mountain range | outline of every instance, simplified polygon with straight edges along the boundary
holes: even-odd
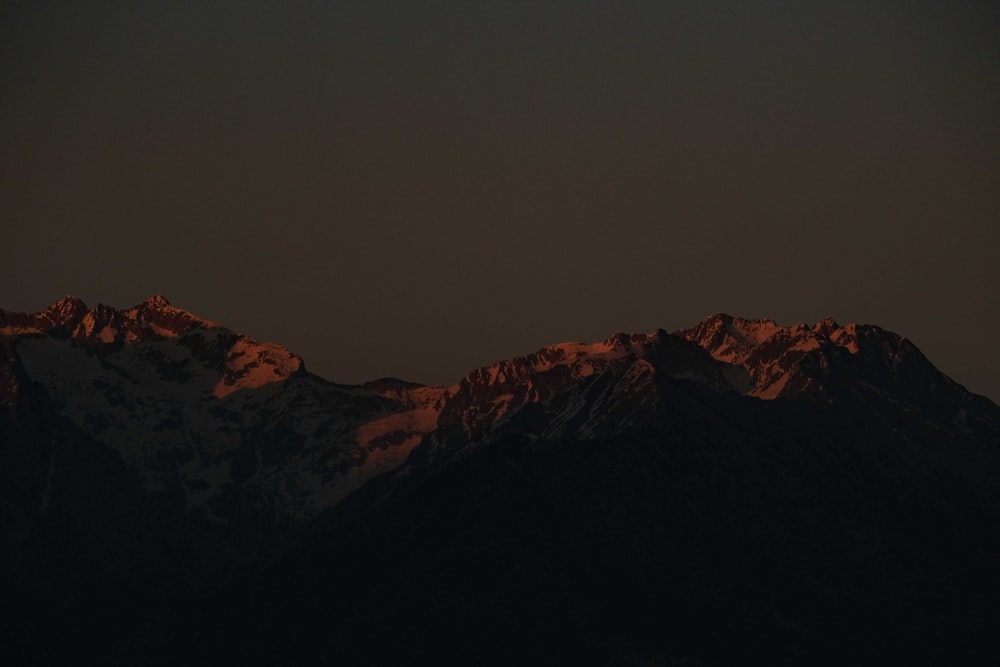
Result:
[[[562,343],[474,370],[453,386],[427,386],[390,377],[347,386],[311,374],[300,357],[280,345],[244,336],[155,297],[121,310],[66,297],[35,314],[0,311],[0,500],[5,579],[8,664],[281,664],[321,659],[356,664],[462,663],[757,664],[916,662],[992,664],[1000,655],[995,633],[1000,585],[1000,407],[945,376],[906,338],[872,325],[821,322],[783,327],[770,320],[713,315],[690,329],[614,335],[597,343]]]

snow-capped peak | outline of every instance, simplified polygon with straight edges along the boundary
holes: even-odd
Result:
[[[238,390],[257,388],[273,382],[283,381],[304,368],[301,358],[282,346],[275,343],[263,343],[251,337],[241,337],[231,347],[225,361],[224,371],[212,391],[217,398],[222,398]]]
[[[67,295],[53,303],[40,312],[36,313],[27,313],[9,312],[0,310],[0,334],[7,335],[39,334],[45,332],[50,332],[64,336],[75,329],[88,311],[85,303],[80,299],[71,295]]]
[[[720,313],[708,318],[695,327],[678,333],[683,336],[700,344],[711,352],[716,359],[730,363],[737,363],[751,351],[782,329],[773,319],[747,319]]]
[[[189,312],[174,306],[163,296],[157,294],[121,313],[126,317],[138,323],[144,328],[148,328],[159,336],[170,337],[178,335],[194,327],[217,328],[219,324],[199,317]]]
[[[47,333],[60,337],[69,337],[90,343],[115,343],[156,338],[174,337],[194,328],[219,328],[218,324],[171,305],[167,299],[160,295],[156,295],[128,309],[120,310],[101,304],[90,310],[80,298],[69,295],[60,299],[38,313],[23,313],[0,311],[0,335],[18,335]]]
[[[816,383],[815,373],[825,370],[838,356],[854,357],[867,348],[873,358],[888,363],[885,351],[901,349],[902,339],[897,335],[874,326],[853,324],[841,325],[833,318],[826,318],[811,326],[801,323],[788,327],[780,326],[770,319],[752,320],[717,314],[689,329],[681,330],[677,334],[699,344],[718,360],[742,366],[755,382],[748,394],[767,399],[797,394]],[[803,372],[803,362],[808,356],[817,362],[808,364],[811,370]]]
[[[82,310],[87,310],[87,306],[84,301],[72,295],[66,295],[47,307],[43,312],[52,316],[67,316]]]

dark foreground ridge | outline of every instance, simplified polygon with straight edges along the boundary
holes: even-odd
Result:
[[[1000,585],[1000,407],[942,375],[910,341],[878,327],[825,321],[788,327],[720,314],[684,331],[616,335],[597,343],[563,343],[474,371],[452,387],[430,387],[386,377],[360,386],[338,385],[308,373],[301,359],[281,346],[244,336],[154,297],[130,308],[94,307],[70,296],[35,314],[0,312],[0,518],[4,581],[2,664],[465,664],[997,664]]]

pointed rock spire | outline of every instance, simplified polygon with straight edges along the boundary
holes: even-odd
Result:
[[[87,305],[80,299],[71,295],[67,295],[47,307],[40,315],[48,321],[52,327],[72,330],[82,319],[88,311]]]

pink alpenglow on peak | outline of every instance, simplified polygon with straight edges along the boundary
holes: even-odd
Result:
[[[214,387],[213,392],[217,398],[222,398],[238,390],[258,388],[271,383],[282,381],[295,374],[304,370],[302,359],[285,348],[275,343],[264,343],[249,337],[241,337],[233,344],[225,361],[225,368],[221,377]]]
[[[80,298],[66,296],[38,313],[13,313],[0,310],[0,335],[11,336],[46,337],[71,342],[110,355],[127,352],[133,346],[153,345],[172,339],[183,338],[186,347],[223,346],[218,352],[226,354],[222,370],[206,368],[196,372],[194,363],[186,364],[185,373],[209,377],[215,398],[223,398],[241,389],[258,388],[270,383],[283,381],[294,374],[305,371],[302,359],[276,343],[263,343],[253,338],[239,335],[211,321],[174,306],[163,295],[155,295],[127,309],[117,309],[100,303],[91,310]]]
[[[194,327],[211,328],[219,328],[219,324],[196,316],[189,312],[171,305],[167,299],[160,295],[155,295],[123,312],[129,318],[147,325],[152,331],[161,336],[168,337],[176,336]]]
[[[19,313],[0,310],[0,335],[11,335],[34,334],[53,332],[68,334],[79,325],[88,310],[86,304],[78,298],[68,295],[52,304],[39,313]]]
[[[156,295],[128,309],[119,310],[100,303],[91,310],[79,297],[66,296],[37,313],[14,313],[0,310],[0,335],[50,334],[58,337],[75,339],[82,342],[111,344],[156,338],[168,338],[177,336],[193,328],[219,328],[218,324],[196,316],[182,309],[172,306],[164,296]]]
[[[680,336],[699,344],[717,360],[744,367],[754,384],[747,394],[763,399],[771,399],[808,393],[813,390],[826,392],[817,380],[821,374],[829,374],[831,366],[843,369],[861,362],[861,358],[849,361],[852,357],[865,357],[892,365],[901,357],[910,355],[924,359],[915,346],[896,334],[872,325],[840,324],[830,317],[811,326],[801,323],[786,328],[769,319],[745,319],[717,313],[694,327],[675,332]]]

